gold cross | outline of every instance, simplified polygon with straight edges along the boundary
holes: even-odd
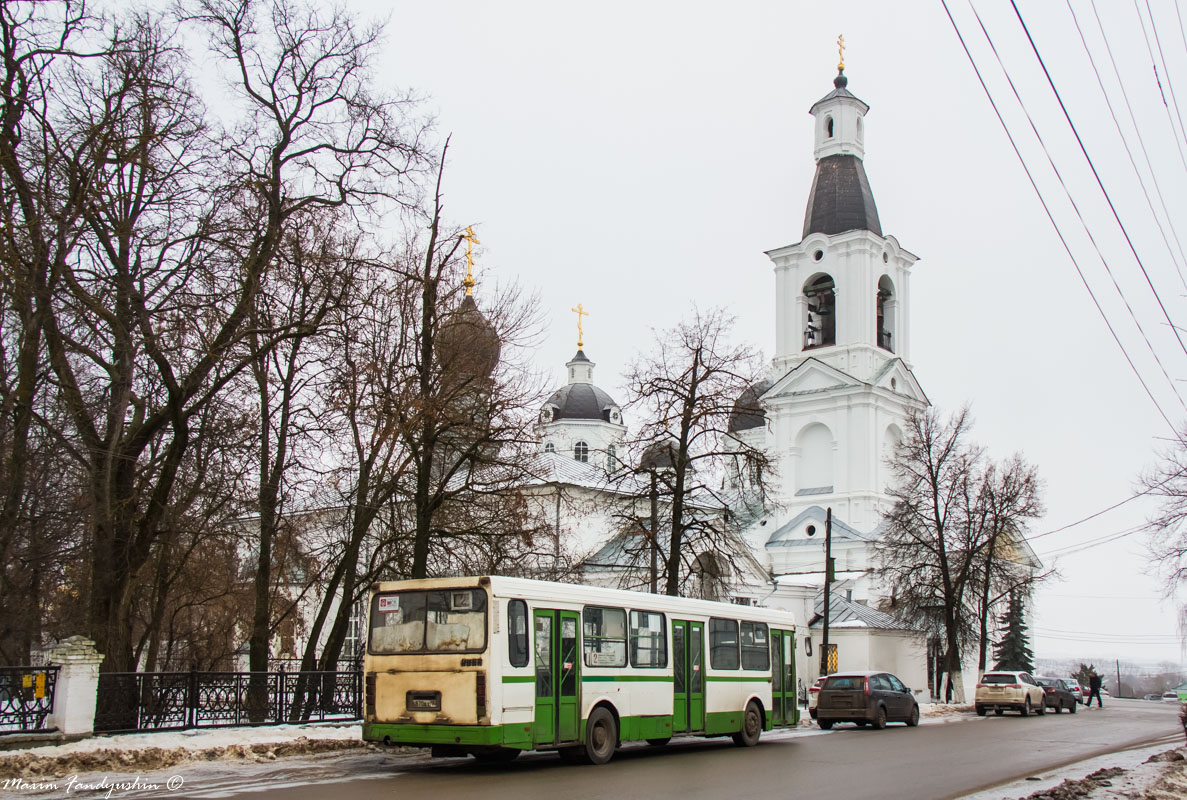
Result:
[[[838,36],[838,41],[837,39],[839,57],[838,70],[843,72],[844,66],[844,39],[843,34]]]
[[[472,274],[473,265],[472,248],[472,244],[482,244],[473,231],[472,226],[467,226],[466,232],[462,237],[467,243],[466,257],[467,263],[467,274],[463,284],[466,288],[466,296],[472,296],[475,283]]]
[[[579,303],[576,308],[570,308],[571,311],[577,314],[578,318],[578,342],[577,342],[579,349],[583,347],[582,317],[589,315],[590,312],[584,311],[582,304]]]

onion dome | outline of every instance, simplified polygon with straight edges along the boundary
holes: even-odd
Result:
[[[769,380],[763,380],[745,389],[735,402],[731,413],[728,425],[728,432],[736,433],[764,426],[766,422],[766,413],[758,400],[770,388],[771,384]]]
[[[454,374],[467,380],[476,378],[487,379],[492,375],[500,357],[501,345],[497,332],[479,310],[472,296],[468,294],[456,310],[448,316],[441,326],[436,338],[437,358],[444,372]]]
[[[569,383],[552,394],[545,403],[541,411],[541,422],[551,422],[561,420],[591,420],[608,422],[617,425],[623,424],[620,407],[605,391],[592,384],[592,371],[595,364],[580,349],[574,356],[566,365],[569,371]]]

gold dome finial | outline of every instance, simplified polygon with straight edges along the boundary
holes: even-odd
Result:
[[[838,66],[838,71],[843,71],[844,67],[844,51],[845,47],[843,34],[838,36],[837,42],[838,46],[839,61]]]
[[[584,311],[582,304],[579,303],[576,308],[569,309],[577,315],[578,338],[577,345],[580,350],[583,346],[583,338],[582,317],[589,315],[590,312]]]
[[[473,266],[472,245],[481,243],[474,233],[471,225],[466,227],[466,232],[462,237],[467,243],[466,257],[467,263],[467,273],[463,282],[466,289],[465,296],[472,296],[475,283],[472,273]]]

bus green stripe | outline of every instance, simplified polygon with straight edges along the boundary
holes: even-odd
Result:
[[[770,676],[759,675],[753,676],[723,676],[717,675],[715,676],[706,676],[707,680],[713,682],[770,682]]]
[[[534,675],[520,676],[510,676],[504,675],[502,678],[502,683],[506,684],[525,683],[534,683],[536,679]]]

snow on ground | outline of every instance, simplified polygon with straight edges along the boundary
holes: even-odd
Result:
[[[1167,742],[1156,745],[1112,753],[1040,773],[1014,782],[965,796],[962,800],[1169,800],[1187,797],[1187,751],[1182,748],[1167,749]]]

